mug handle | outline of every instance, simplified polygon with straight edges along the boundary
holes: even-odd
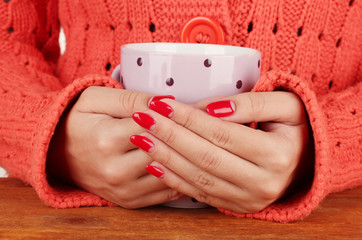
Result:
[[[120,83],[120,63],[113,71],[111,75],[111,77],[115,79],[116,81]]]

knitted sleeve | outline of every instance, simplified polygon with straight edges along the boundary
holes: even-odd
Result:
[[[307,215],[330,193],[340,191],[362,185],[362,164],[361,160],[362,152],[362,81],[358,81],[355,85],[348,88],[341,92],[334,92],[318,97],[314,93],[307,83],[298,77],[291,74],[280,71],[271,71],[262,77],[254,90],[259,91],[272,91],[276,89],[282,89],[296,93],[301,99],[305,106],[313,133],[315,151],[314,178],[311,187],[304,191],[301,191],[283,200],[273,204],[260,212],[251,214],[238,214],[220,209],[224,213],[241,217],[245,217],[284,222],[291,221],[302,218]]]
[[[18,178],[33,186],[39,195],[47,204],[57,207],[88,205],[101,205],[108,204],[108,202],[96,196],[74,189],[68,189],[50,186],[48,182],[45,169],[47,152],[50,140],[61,115],[70,102],[86,88],[93,85],[117,87],[116,81],[106,77],[93,75],[84,77],[77,80],[65,87],[55,75],[55,66],[59,56],[58,35],[59,29],[57,11],[58,0],[18,1],[13,1],[0,1],[0,120],[0,165],[6,169],[10,176]]]

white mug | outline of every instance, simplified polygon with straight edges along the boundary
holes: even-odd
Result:
[[[123,85],[125,89],[145,92],[157,95],[173,95],[176,100],[186,103],[193,103],[206,98],[218,96],[229,96],[244,92],[250,91],[254,86],[258,80],[260,75],[260,53],[254,49],[241,47],[222,45],[181,43],[136,43],[121,46],[121,63],[113,72],[112,76]],[[163,205],[171,207],[186,208],[201,208],[209,205],[198,202],[195,199],[185,196],[178,200],[165,203]]]

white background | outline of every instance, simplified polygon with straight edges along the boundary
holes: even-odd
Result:
[[[59,40],[61,50],[61,54],[63,54],[65,50],[65,38],[63,30],[61,29]],[[0,166],[0,177],[7,177],[6,171],[2,168]]]

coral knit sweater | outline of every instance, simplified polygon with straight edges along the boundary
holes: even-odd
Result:
[[[254,91],[271,91],[278,89],[292,91],[301,97],[308,114],[315,144],[315,164],[313,181],[307,189],[298,189],[295,194],[277,202],[257,213],[243,215],[221,210],[232,215],[278,221],[290,221],[304,217],[317,207],[327,194],[362,185],[362,20],[362,1],[356,0],[281,0],[277,1],[221,0],[216,1],[204,0],[141,0],[0,0],[0,166],[4,167],[12,177],[16,177],[33,186],[39,196],[46,204],[58,208],[111,205],[108,201],[80,189],[50,183],[46,171],[47,150],[54,131],[63,112],[82,91],[90,86],[121,87],[109,76],[119,61],[120,45],[131,42],[180,42],[180,32],[185,22],[196,16],[208,16],[219,22],[224,30],[226,44],[256,48],[262,53],[262,76]],[[64,28],[67,44],[65,54],[60,56],[58,42],[60,25]]]

